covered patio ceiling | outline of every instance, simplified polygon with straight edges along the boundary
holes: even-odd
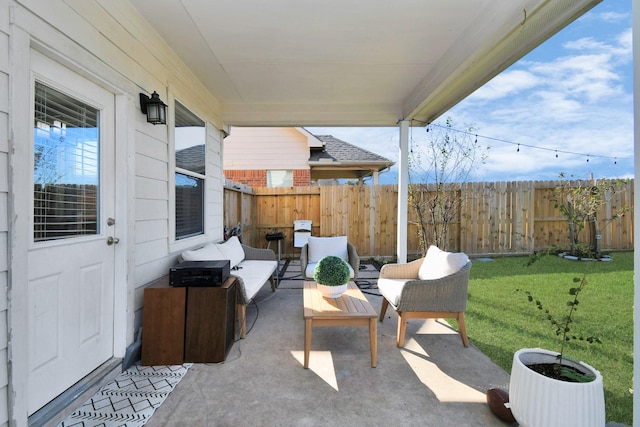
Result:
[[[301,0],[130,0],[220,102],[221,118],[226,125],[245,126],[395,126],[399,120],[416,120],[415,124],[431,122],[479,87],[598,3],[601,0],[395,0],[325,0],[321,1]]]

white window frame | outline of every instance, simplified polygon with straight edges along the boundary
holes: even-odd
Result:
[[[273,188],[282,187],[292,187],[294,184],[293,170],[277,170],[267,170],[267,187]],[[278,185],[273,185],[273,179],[272,175],[278,174],[278,175],[282,174],[282,178],[278,177]]]

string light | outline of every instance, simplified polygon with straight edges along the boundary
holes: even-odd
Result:
[[[516,151],[520,153],[520,146],[527,147],[534,149],[548,151],[554,151],[557,159],[559,153],[581,156],[586,156],[586,162],[589,162],[590,157],[599,158],[614,159],[614,164],[617,164],[618,157],[614,157],[601,155],[595,155],[568,151],[532,145],[510,141],[498,138],[474,134],[470,132],[453,128],[451,127],[434,123],[429,123],[425,126],[428,133],[431,126],[437,126],[444,129],[464,134],[471,136],[475,136],[477,142],[478,137],[484,138],[490,140],[508,144],[517,145]],[[420,123],[426,123],[414,119],[412,120]],[[631,159],[628,157],[623,157],[620,159]]]

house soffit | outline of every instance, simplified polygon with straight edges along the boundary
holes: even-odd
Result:
[[[223,120],[230,126],[395,126],[400,119],[433,120],[508,66],[595,5],[600,0],[473,0],[399,0],[391,6],[387,0],[371,0],[365,3],[330,0],[309,3],[296,0],[255,1],[241,2],[234,0],[165,0],[159,8],[156,0],[130,0],[133,4],[221,104]]]

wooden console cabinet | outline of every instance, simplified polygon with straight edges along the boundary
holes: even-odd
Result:
[[[236,278],[230,277],[219,287],[170,287],[167,275],[150,284],[144,291],[142,346],[142,365],[170,365],[188,362],[203,363],[224,361],[234,341],[235,336],[237,285]]]
[[[208,362],[221,362],[225,360],[234,341],[235,335],[236,302],[237,292],[237,280],[229,277],[221,287],[188,287],[185,333],[185,349],[184,358],[185,362],[203,363]]]
[[[175,288],[169,287],[168,275],[155,281],[144,290],[143,323],[141,360],[142,365],[171,365],[184,363],[185,312],[187,293],[187,288]]]

